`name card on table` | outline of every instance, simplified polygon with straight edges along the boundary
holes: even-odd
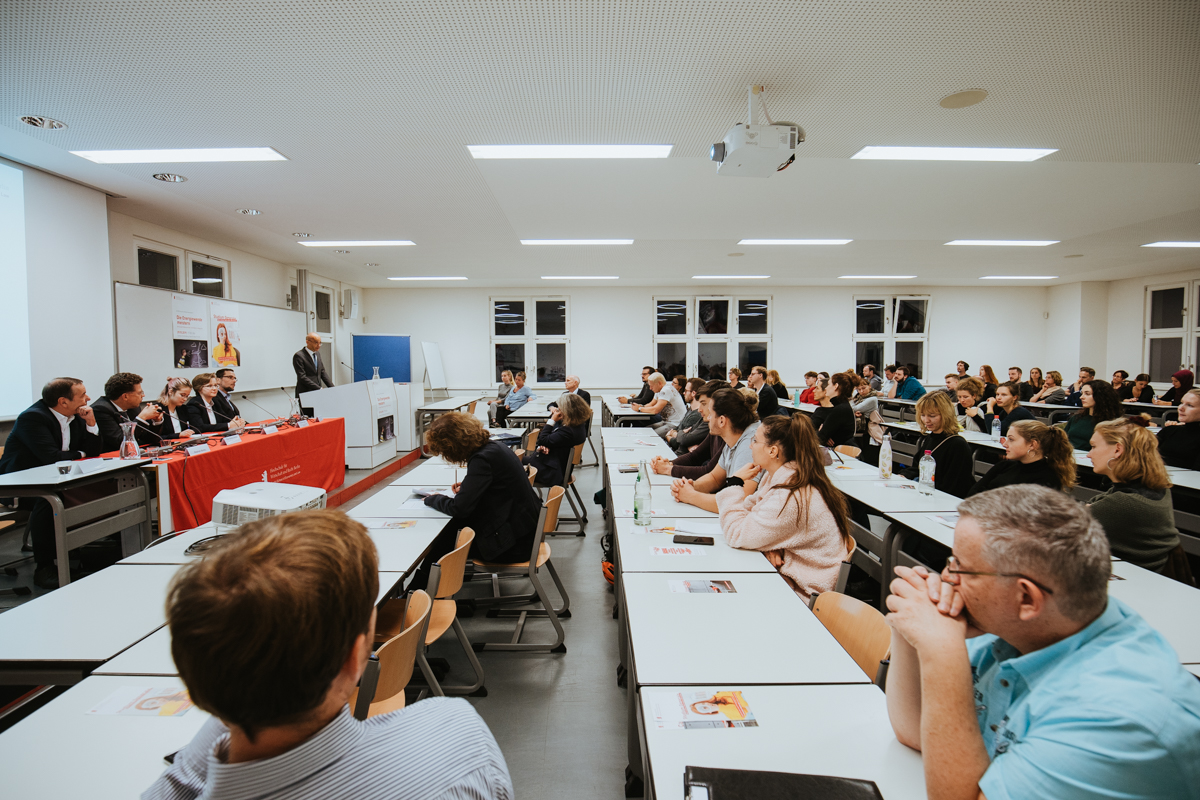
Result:
[[[309,420],[305,420],[301,419],[303,420],[298,421],[298,427],[303,428],[308,427],[309,423]]]
[[[264,426],[262,430],[264,434],[273,434],[277,432],[277,427],[274,425],[268,425]]]
[[[226,444],[233,444],[241,442],[241,438],[240,434],[233,434],[235,435],[228,436],[223,439]]]
[[[187,447],[186,451],[189,456],[197,455],[210,452],[210,448],[208,444],[199,444],[191,447]]]

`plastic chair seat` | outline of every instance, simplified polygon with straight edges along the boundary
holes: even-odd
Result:
[[[474,565],[480,567],[498,567],[529,568],[529,561],[508,563],[500,563],[486,562],[473,559]],[[543,542],[540,547],[536,567],[542,567],[551,557],[551,549],[548,543]]]

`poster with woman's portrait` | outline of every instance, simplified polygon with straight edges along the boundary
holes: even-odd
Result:
[[[241,351],[240,330],[238,322],[238,312],[235,305],[223,301],[211,300],[210,306],[212,336],[211,359],[215,368],[242,366]]]

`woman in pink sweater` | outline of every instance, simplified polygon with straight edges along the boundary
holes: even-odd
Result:
[[[850,541],[848,505],[844,497],[832,484],[824,468],[824,462],[816,431],[805,414],[791,417],[771,416],[761,422],[751,443],[753,463],[740,470],[717,495],[720,523],[727,543],[734,548],[763,551],[804,599],[835,588],[840,563],[845,559]]]

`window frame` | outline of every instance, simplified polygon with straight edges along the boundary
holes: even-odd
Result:
[[[730,367],[740,365],[738,361],[740,345],[744,343],[765,343],[768,366],[773,348],[774,303],[772,294],[768,292],[760,293],[737,292],[726,294],[673,294],[656,295],[651,298],[652,330],[652,347],[650,363],[657,366],[659,362],[659,344],[686,344],[686,376],[691,377],[699,375],[699,350],[701,345],[724,343],[726,370],[722,378],[726,378]],[[700,302],[712,300],[728,302],[727,332],[722,334],[703,334],[698,332],[698,318]],[[659,334],[657,325],[659,305],[664,302],[681,302],[685,304],[685,334]],[[740,328],[739,304],[746,301],[760,301],[765,303],[767,333],[741,333]]]
[[[134,236],[133,240],[134,252],[134,266],[136,273],[134,282],[140,285],[150,286],[152,284],[142,284],[140,279],[139,250],[145,250],[172,257],[176,259],[175,273],[176,287],[169,290],[171,291],[180,292],[181,279],[183,275],[184,265],[187,261],[187,253],[184,249],[163,243]]]
[[[494,372],[496,368],[496,345],[519,344],[524,346],[525,360],[526,384],[533,389],[565,388],[565,380],[542,382],[537,380],[538,362],[538,344],[561,344],[565,346],[565,375],[572,375],[571,332],[571,304],[569,295],[502,295],[489,296],[488,306],[489,314],[489,343],[488,362],[494,381],[499,381]],[[565,333],[561,335],[538,335],[537,330],[537,315],[536,302],[558,302],[564,304]],[[495,306],[497,302],[523,302],[523,332],[519,334],[497,334],[495,324]]]
[[[1200,358],[1200,293],[1200,280],[1146,285],[1144,291],[1143,341],[1141,371],[1152,375],[1152,382],[1170,383],[1170,375],[1156,379],[1151,371],[1151,347],[1153,341],[1174,339],[1180,341],[1181,363],[1173,372],[1179,369],[1191,369],[1194,373],[1199,365],[1196,360]],[[1179,327],[1151,328],[1153,293],[1172,289],[1183,289],[1184,300]]]
[[[905,294],[889,292],[872,292],[852,295],[855,332],[852,336],[856,369],[861,369],[861,364],[857,363],[858,342],[883,344],[884,364],[875,364],[877,374],[882,375],[886,365],[896,363],[896,343],[917,342],[922,343],[920,370],[922,383],[927,382],[930,335],[933,327],[933,296],[925,294]],[[925,301],[925,323],[923,333],[897,333],[899,304],[904,300]],[[864,301],[882,301],[884,316],[883,332],[878,333],[857,333],[857,311],[859,303]]]

